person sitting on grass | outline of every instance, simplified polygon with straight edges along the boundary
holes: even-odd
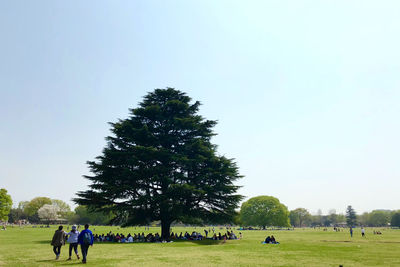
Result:
[[[271,237],[269,236],[268,235],[266,239],[265,240],[266,245],[267,244],[271,243]]]
[[[280,243],[276,241],[274,236],[272,234],[271,236],[271,243],[274,244],[278,244]]]

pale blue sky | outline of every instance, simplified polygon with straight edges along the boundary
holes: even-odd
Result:
[[[400,167],[399,163],[400,137],[400,2],[394,1],[183,1],[1,1],[0,6],[0,113],[2,117],[0,127],[0,187],[7,188],[15,203],[42,195],[69,201],[77,191],[85,189],[88,183],[81,175],[89,173],[85,162],[100,154],[110,130],[107,122],[127,117],[129,108],[135,107],[145,94],[155,88],[175,87],[186,92],[194,99],[202,102],[201,112],[206,118],[219,120],[213,142],[219,145],[219,153],[235,158],[245,178],[238,183],[244,186],[240,192],[246,196],[273,195],[290,208],[304,207],[315,213],[319,208],[325,213],[332,208],[342,213],[350,203],[359,212],[380,208],[399,209]]]

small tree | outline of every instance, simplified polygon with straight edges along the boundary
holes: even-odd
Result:
[[[56,205],[44,204],[38,211],[38,215],[40,219],[48,224],[53,221],[56,221],[59,217],[58,212],[59,214],[59,209]]]
[[[2,188],[1,190],[0,188],[0,221],[4,221],[7,222],[8,220],[8,216],[10,212],[12,205],[12,200],[10,195],[8,194],[6,189]]]
[[[346,220],[347,224],[349,227],[353,227],[355,226],[357,222],[357,218],[355,210],[353,209],[351,205],[350,204],[347,208],[346,213]]]
[[[286,206],[280,203],[278,199],[274,197],[270,196],[259,196],[250,199],[242,204],[240,212],[240,219],[242,223],[246,225],[261,226],[265,229],[266,226],[280,226],[285,227],[290,226],[289,219],[289,212]]]

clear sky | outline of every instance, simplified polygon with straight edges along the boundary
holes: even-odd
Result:
[[[129,108],[136,107],[146,93],[156,88],[174,87],[185,92],[194,99],[202,102],[201,115],[220,121],[214,130],[219,134],[212,141],[218,145],[220,153],[236,159],[244,178],[238,183],[244,186],[240,192],[248,197],[263,195],[276,196],[291,209],[303,207],[314,213],[319,209],[326,214],[331,208],[343,213],[347,205],[352,205],[358,213],[375,209],[400,209],[400,155],[400,1],[231,1],[143,1],[9,1],[0,2],[0,187],[7,188],[15,203],[38,196],[46,196],[70,202],[76,192],[87,188],[88,181],[81,177],[89,172],[85,162],[99,155],[110,132],[108,123],[127,117]]]

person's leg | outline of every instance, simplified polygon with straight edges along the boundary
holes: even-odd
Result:
[[[81,250],[83,259],[82,262],[86,262],[86,258],[88,249],[88,245],[84,245],[86,244],[82,245],[81,246]]]
[[[58,259],[59,258],[61,246],[54,246],[53,249],[53,251],[56,255],[56,259]]]
[[[86,260],[84,248],[84,245],[82,244],[81,243],[81,247],[82,259],[83,257],[82,262],[83,262],[87,261]]]
[[[73,245],[71,242],[69,245],[69,259],[68,257],[69,261],[71,258]]]
[[[79,259],[78,250],[77,246],[78,248],[78,243],[74,243],[73,245],[74,251],[77,256],[78,260]]]

